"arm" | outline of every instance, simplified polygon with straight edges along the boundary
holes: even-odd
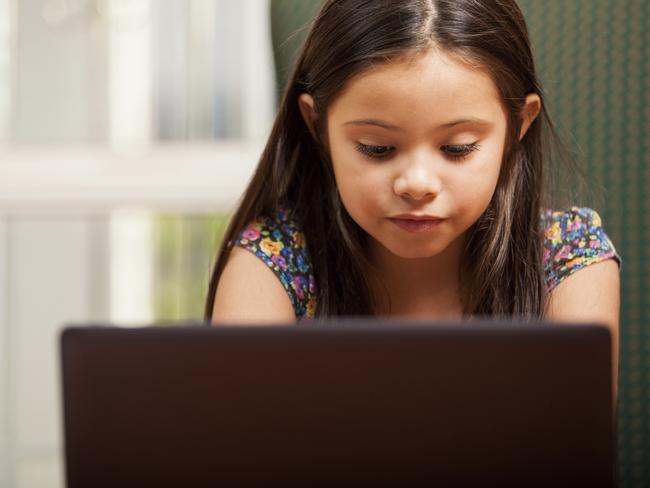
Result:
[[[572,274],[563,280],[550,294],[546,308],[545,317],[552,321],[601,323],[607,326],[611,332],[612,342],[613,387],[614,405],[616,405],[618,372],[619,346],[620,281],[619,269],[617,264],[612,258],[598,263],[590,265]]]
[[[276,276],[261,260],[245,249],[235,246],[232,250],[217,287],[212,315],[212,324],[268,324],[291,323],[295,322],[296,318],[294,310],[286,291]]]

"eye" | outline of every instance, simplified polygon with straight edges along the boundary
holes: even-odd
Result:
[[[447,154],[450,159],[455,160],[463,160],[473,152],[479,149],[481,147],[475,143],[470,144],[452,145],[445,145],[441,146],[441,150]]]
[[[391,146],[382,146],[368,145],[360,143],[357,143],[356,148],[359,152],[367,156],[372,159],[385,159],[393,152],[395,148]]]

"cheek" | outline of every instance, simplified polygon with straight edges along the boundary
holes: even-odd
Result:
[[[385,178],[381,175],[384,173],[371,162],[364,161],[361,156],[356,154],[355,149],[344,150],[333,148],[331,152],[331,156],[337,187],[342,200],[349,213],[353,216],[361,211],[366,211],[375,207],[385,186]]]
[[[468,211],[478,217],[487,207],[494,193],[498,180],[501,164],[502,153],[498,147],[493,150],[481,154],[481,159],[474,162],[477,163],[470,166],[461,167],[457,176],[454,180],[454,187],[451,193],[456,196],[456,203],[459,209]]]

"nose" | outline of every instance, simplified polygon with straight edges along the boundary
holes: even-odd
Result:
[[[425,198],[434,198],[440,193],[442,185],[440,178],[434,168],[435,164],[433,156],[424,154],[416,158],[413,158],[407,162],[403,170],[399,173],[394,182],[394,190],[395,194],[417,200],[421,200]]]

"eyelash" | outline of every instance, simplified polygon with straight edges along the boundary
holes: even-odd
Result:
[[[473,143],[468,144],[454,145],[443,145],[441,148],[451,160],[458,161],[464,160],[473,152],[479,149],[480,145]],[[356,147],[358,151],[371,159],[380,160],[387,159],[395,148],[390,146],[380,146],[368,145],[357,143]],[[454,152],[450,153],[444,149],[454,148]],[[384,151],[382,152],[377,152],[377,150]]]

